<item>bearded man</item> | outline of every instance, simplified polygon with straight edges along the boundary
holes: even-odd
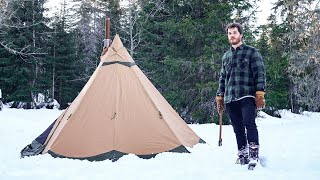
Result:
[[[226,26],[226,32],[231,46],[223,56],[222,61],[222,67],[220,72],[219,85],[216,98],[218,112],[220,113],[225,109],[230,118],[237,141],[238,153],[237,163],[242,165],[247,164],[254,167],[259,160],[259,139],[257,127],[255,122],[256,114],[256,109],[263,109],[265,106],[265,102],[264,98],[266,83],[265,70],[261,55],[257,49],[242,42],[243,34],[243,28],[241,24],[237,23],[231,23]]]

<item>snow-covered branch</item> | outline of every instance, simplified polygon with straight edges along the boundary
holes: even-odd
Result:
[[[22,57],[27,57],[31,56],[35,57],[33,56],[44,55],[48,53],[38,52],[37,51],[41,49],[38,49],[32,52],[31,52],[27,49],[31,46],[29,45],[24,47],[19,50],[10,46],[10,43],[6,43],[2,41],[1,43],[0,41],[0,45],[4,47],[4,49],[5,49],[10,53],[16,55],[18,55]]]
[[[6,23],[0,24],[3,26],[9,28],[17,28],[18,29],[27,28],[38,25],[44,22],[37,22],[39,23],[29,24],[31,25],[26,25],[25,23],[20,25],[16,25],[4,24]]]

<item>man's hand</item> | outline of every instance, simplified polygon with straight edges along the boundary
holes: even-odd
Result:
[[[259,110],[263,109],[264,107],[265,109],[265,101],[264,97],[265,93],[264,91],[257,91],[256,94],[255,98],[256,108]]]
[[[216,96],[217,110],[219,114],[224,110],[224,97],[222,96]]]

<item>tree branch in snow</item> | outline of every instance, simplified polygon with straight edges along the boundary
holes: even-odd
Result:
[[[40,49],[38,49],[32,52],[28,51],[28,48],[31,46],[29,45],[22,48],[20,49],[22,50],[18,50],[14,48],[10,47],[10,43],[6,44],[4,43],[6,42],[0,42],[0,45],[4,47],[8,52],[15,55],[19,55],[22,59],[25,57],[31,57],[29,56],[35,57],[33,56],[44,55],[48,53],[36,52]]]

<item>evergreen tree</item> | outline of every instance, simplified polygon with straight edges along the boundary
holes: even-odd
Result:
[[[57,100],[61,104],[60,108],[66,108],[73,100],[77,95],[81,89],[84,84],[79,78],[81,79],[80,73],[84,71],[85,65],[79,61],[78,57],[76,53],[76,41],[75,34],[72,30],[68,32],[70,29],[67,23],[68,14],[66,10],[66,5],[64,2],[62,5],[61,12],[54,17],[52,37],[50,43],[50,53],[48,57],[47,56],[48,62],[46,65],[47,71],[47,76],[51,79],[47,81],[47,86],[50,86],[51,97]]]
[[[79,61],[81,61],[88,66],[83,75],[84,81],[86,81],[90,76],[99,63],[99,56],[101,52],[101,45],[102,37],[97,37],[97,17],[98,15],[95,1],[83,1],[75,0],[76,4],[73,9],[76,9],[74,22],[73,25],[74,29],[74,33],[77,34],[77,53],[80,57]],[[100,28],[100,35],[102,36],[101,32],[103,28]]]
[[[277,24],[276,28],[281,27],[284,31],[279,39],[285,47],[283,50],[282,57],[287,57],[289,61],[288,62],[289,85],[290,107],[292,112],[299,113],[302,108],[315,111],[320,109],[316,100],[319,99],[318,92],[319,89],[314,81],[317,77],[319,66],[317,62],[318,57],[316,51],[312,50],[317,44],[314,40],[318,35],[317,31],[316,31],[319,20],[319,5],[318,1],[312,0],[304,1],[292,0],[288,1],[280,0],[275,3],[274,11],[275,10],[274,14],[271,16],[273,24]],[[277,23],[277,17],[281,17],[281,21]]]
[[[293,50],[290,59],[290,65],[289,70],[292,81],[296,88],[294,92],[296,96],[297,100],[299,104],[303,110],[314,111],[320,111],[320,106],[319,102],[320,98],[320,86],[319,88],[320,80],[320,66],[319,41],[320,37],[319,26],[320,16],[319,1],[310,1],[305,3],[299,2],[301,3],[299,9],[296,11],[301,11],[306,12],[295,16],[296,22],[296,31],[294,32],[294,36],[296,40],[296,45],[298,48]],[[316,6],[312,6],[316,3],[317,2]]]
[[[120,25],[120,16],[121,12],[119,0],[101,0],[91,1],[73,0],[75,3],[73,9],[75,9],[75,15],[76,19],[74,19],[73,28],[74,26],[73,32],[76,36],[76,48],[77,54],[80,62],[84,64],[87,68],[82,73],[81,77],[85,83],[96,68],[100,61],[100,56],[103,49],[103,42],[105,31],[105,18],[107,17],[111,18],[111,35],[113,36],[119,32],[121,28]]]
[[[137,52],[136,60],[150,79],[170,103],[188,123],[200,123],[213,122],[215,111],[215,103],[214,99],[218,84],[217,85],[221,64],[221,58],[223,54],[229,46],[227,42],[225,27],[227,23],[232,22],[231,16],[235,8],[239,10],[250,10],[250,6],[238,6],[237,3],[245,1],[204,1],[200,0],[192,1],[171,1],[143,2],[141,6],[143,11],[142,18],[151,14],[148,21],[144,26],[144,31],[140,46]]]
[[[283,34],[286,33],[286,30],[276,25],[269,24],[261,27],[262,29],[262,33],[259,40],[257,41],[257,45],[263,58],[266,69],[267,86],[266,91],[266,106],[267,106],[266,110],[270,115],[274,115],[275,111],[282,109],[287,109],[289,106],[288,101],[289,97],[288,93],[289,85],[288,81],[289,77],[288,72],[288,57],[283,55],[286,48],[283,43],[282,38]]]
[[[42,7],[46,0],[32,0],[30,1],[9,1],[6,10],[5,19],[2,19],[2,23],[0,37],[0,51],[1,55],[0,70],[1,77],[0,82],[0,86],[2,86],[4,96],[7,100],[33,102],[35,97],[40,92],[45,91],[39,82],[39,78],[42,74],[42,65],[44,60],[43,56],[47,53],[45,45],[47,40],[46,32],[48,31],[48,27],[46,25],[47,19],[42,15],[46,10]]]

